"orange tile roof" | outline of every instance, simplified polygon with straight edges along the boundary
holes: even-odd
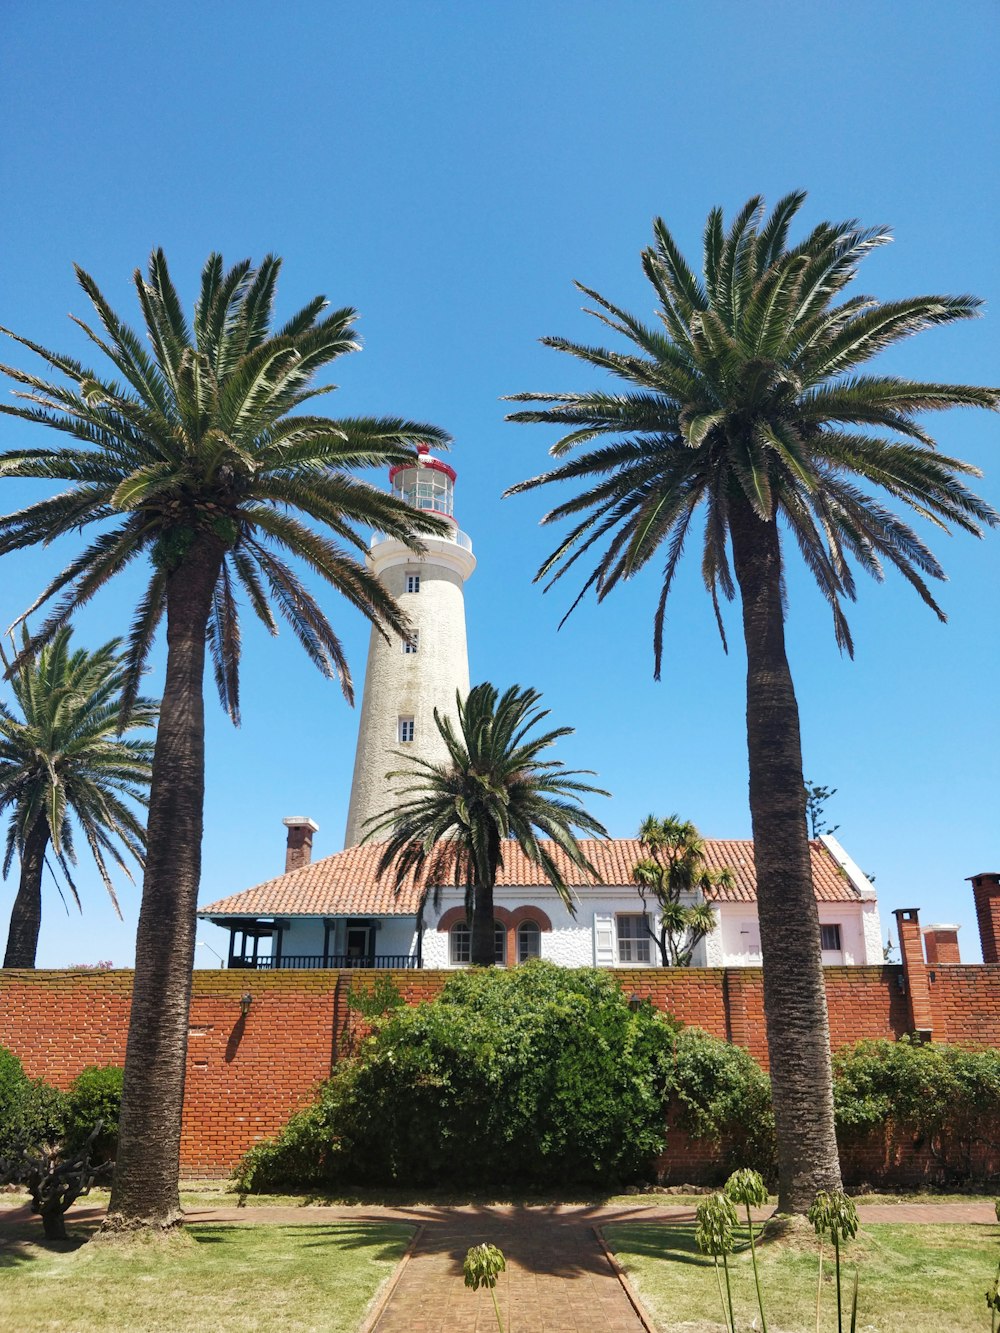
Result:
[[[378,843],[351,847],[198,909],[201,916],[231,916],[416,915],[423,887],[408,876],[397,894],[391,875],[379,879],[376,871],[382,848]],[[605,887],[632,887],[631,869],[643,856],[642,844],[636,839],[581,840],[581,846],[599,876],[595,882],[570,863],[560,849],[546,844],[563,870],[567,882],[585,899]],[[734,873],[734,886],[711,893],[712,901],[751,902],[757,900],[752,840],[706,840],[704,854],[707,865],[716,871],[727,867]],[[859,893],[821,842],[810,843],[814,889],[818,901],[859,901]],[[545,874],[514,845],[508,845],[496,889],[547,887]],[[441,887],[454,887],[454,874],[442,877]]]

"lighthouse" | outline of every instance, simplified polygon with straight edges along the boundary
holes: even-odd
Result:
[[[393,467],[388,474],[393,493],[415,509],[431,512],[448,520],[450,532],[445,536],[420,536],[423,552],[416,554],[395,538],[375,534],[367,559],[369,568],[405,612],[412,628],[407,639],[391,633],[388,641],[373,627],[370,639],[345,840],[346,848],[362,842],[368,819],[391,812],[396,788],[407,783],[387,779],[388,772],[407,768],[400,755],[410,755],[432,762],[443,762],[448,754],[434,722],[434,711],[455,717],[457,692],[464,698],[470,688],[463,585],[477,567],[470,538],[458,528],[454,515],[455,470],[421,445],[415,462]]]

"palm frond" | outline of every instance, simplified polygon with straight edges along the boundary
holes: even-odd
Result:
[[[789,244],[790,225],[806,200],[803,191],[787,193],[765,220],[761,197],[750,198],[726,229],[721,209],[711,210],[703,233],[703,279],[697,278],[662,219],[653,222],[653,244],[640,254],[661,332],[579,282],[599,308],[592,312],[625,341],[622,348],[584,345],[558,337],[542,342],[614,378],[624,390],[516,394],[510,400],[530,405],[508,415],[513,422],[553,424],[568,432],[549,451],[559,457],[601,436],[608,442],[508,489],[507,496],[549,485],[577,484],[542,522],[571,521],[568,533],[542,562],[536,576],[550,586],[587,555],[576,604],[592,588],[602,597],[662,549],[666,560],[653,620],[654,674],[660,676],[667,599],[695,506],[708,504],[701,569],[725,646],[719,598],[736,594],[727,552],[730,506],[742,495],[761,521],[761,537],[777,517],[793,529],[802,557],[832,609],[836,639],[849,652],[852,644],[839,599],[855,595],[851,559],[876,579],[892,563],[937,613],[923,576],[938,577],[939,566],[916,535],[859,487],[883,490],[933,524],[974,533],[1000,522],[1000,516],[963,482],[975,469],[939,453],[917,414],[953,406],[1000,407],[1000,389],[860,373],[863,362],[915,332],[975,316],[981,304],[974,296],[924,296],[881,303],[868,295],[842,296],[866,257],[892,238],[887,228],[848,221],[819,223],[798,243]]]

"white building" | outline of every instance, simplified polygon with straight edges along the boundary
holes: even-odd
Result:
[[[453,884],[432,885],[420,920],[421,889],[408,879],[397,894],[391,877],[378,877],[376,869],[381,849],[377,844],[355,846],[317,861],[300,862],[303,831],[311,846],[312,821],[290,820],[288,857],[293,867],[283,874],[203,908],[198,915],[231,930],[229,966],[266,968],[323,967],[457,967],[469,962],[469,938],[463,891]],[[514,846],[508,848],[496,890],[497,962],[508,966],[537,955],[567,966],[658,966],[658,951],[642,924],[642,904],[630,873],[644,853],[637,839],[584,840],[582,846],[600,876],[595,884],[554,849],[575,895],[575,914],[569,911],[535,865]],[[874,888],[829,834],[811,843],[813,879],[821,925],[824,964],[882,963],[881,927]],[[761,963],[752,841],[706,839],[705,856],[709,867],[733,871],[733,887],[715,890],[709,897],[718,927],[702,941],[695,954],[695,966],[753,966]]]
[[[468,693],[469,675],[463,588],[476,566],[470,539],[459,530],[454,518],[454,470],[421,448],[417,462],[389,473],[394,492],[416,508],[441,514],[452,526],[447,537],[421,539],[425,550],[417,557],[400,541],[375,535],[368,563],[405,611],[413,629],[405,640],[371,632],[344,852],[311,862],[312,837],[319,825],[304,817],[289,817],[285,874],[205,906],[198,915],[230,930],[230,967],[454,967],[469,962],[469,935],[462,892],[452,884],[428,885],[426,894],[410,881],[397,893],[392,879],[376,875],[380,846],[360,844],[372,819],[392,808],[392,786],[385,775],[401,768],[401,751],[435,762],[444,755],[432,712],[454,713],[456,692]],[[510,965],[538,955],[565,965],[648,966],[659,964],[658,950],[644,926],[642,904],[631,876],[644,852],[638,840],[584,841],[583,846],[599,877],[593,882],[554,849],[575,895],[574,912],[566,907],[538,869],[514,845],[508,848],[495,894],[498,964]],[[826,964],[880,963],[883,958],[875,890],[834,839],[828,835],[812,843],[812,869]],[[709,900],[718,924],[697,948],[695,966],[751,966],[761,963],[752,842],[707,840],[705,854],[710,869],[733,871],[733,887],[715,890]]]

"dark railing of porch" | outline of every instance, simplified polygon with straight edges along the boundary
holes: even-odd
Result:
[[[332,969],[397,969],[414,970],[419,966],[417,958],[411,955],[376,955],[369,958],[340,955],[283,955],[279,958],[267,957],[242,960],[238,958],[232,960],[229,967],[259,970],[309,969],[327,968]]]

